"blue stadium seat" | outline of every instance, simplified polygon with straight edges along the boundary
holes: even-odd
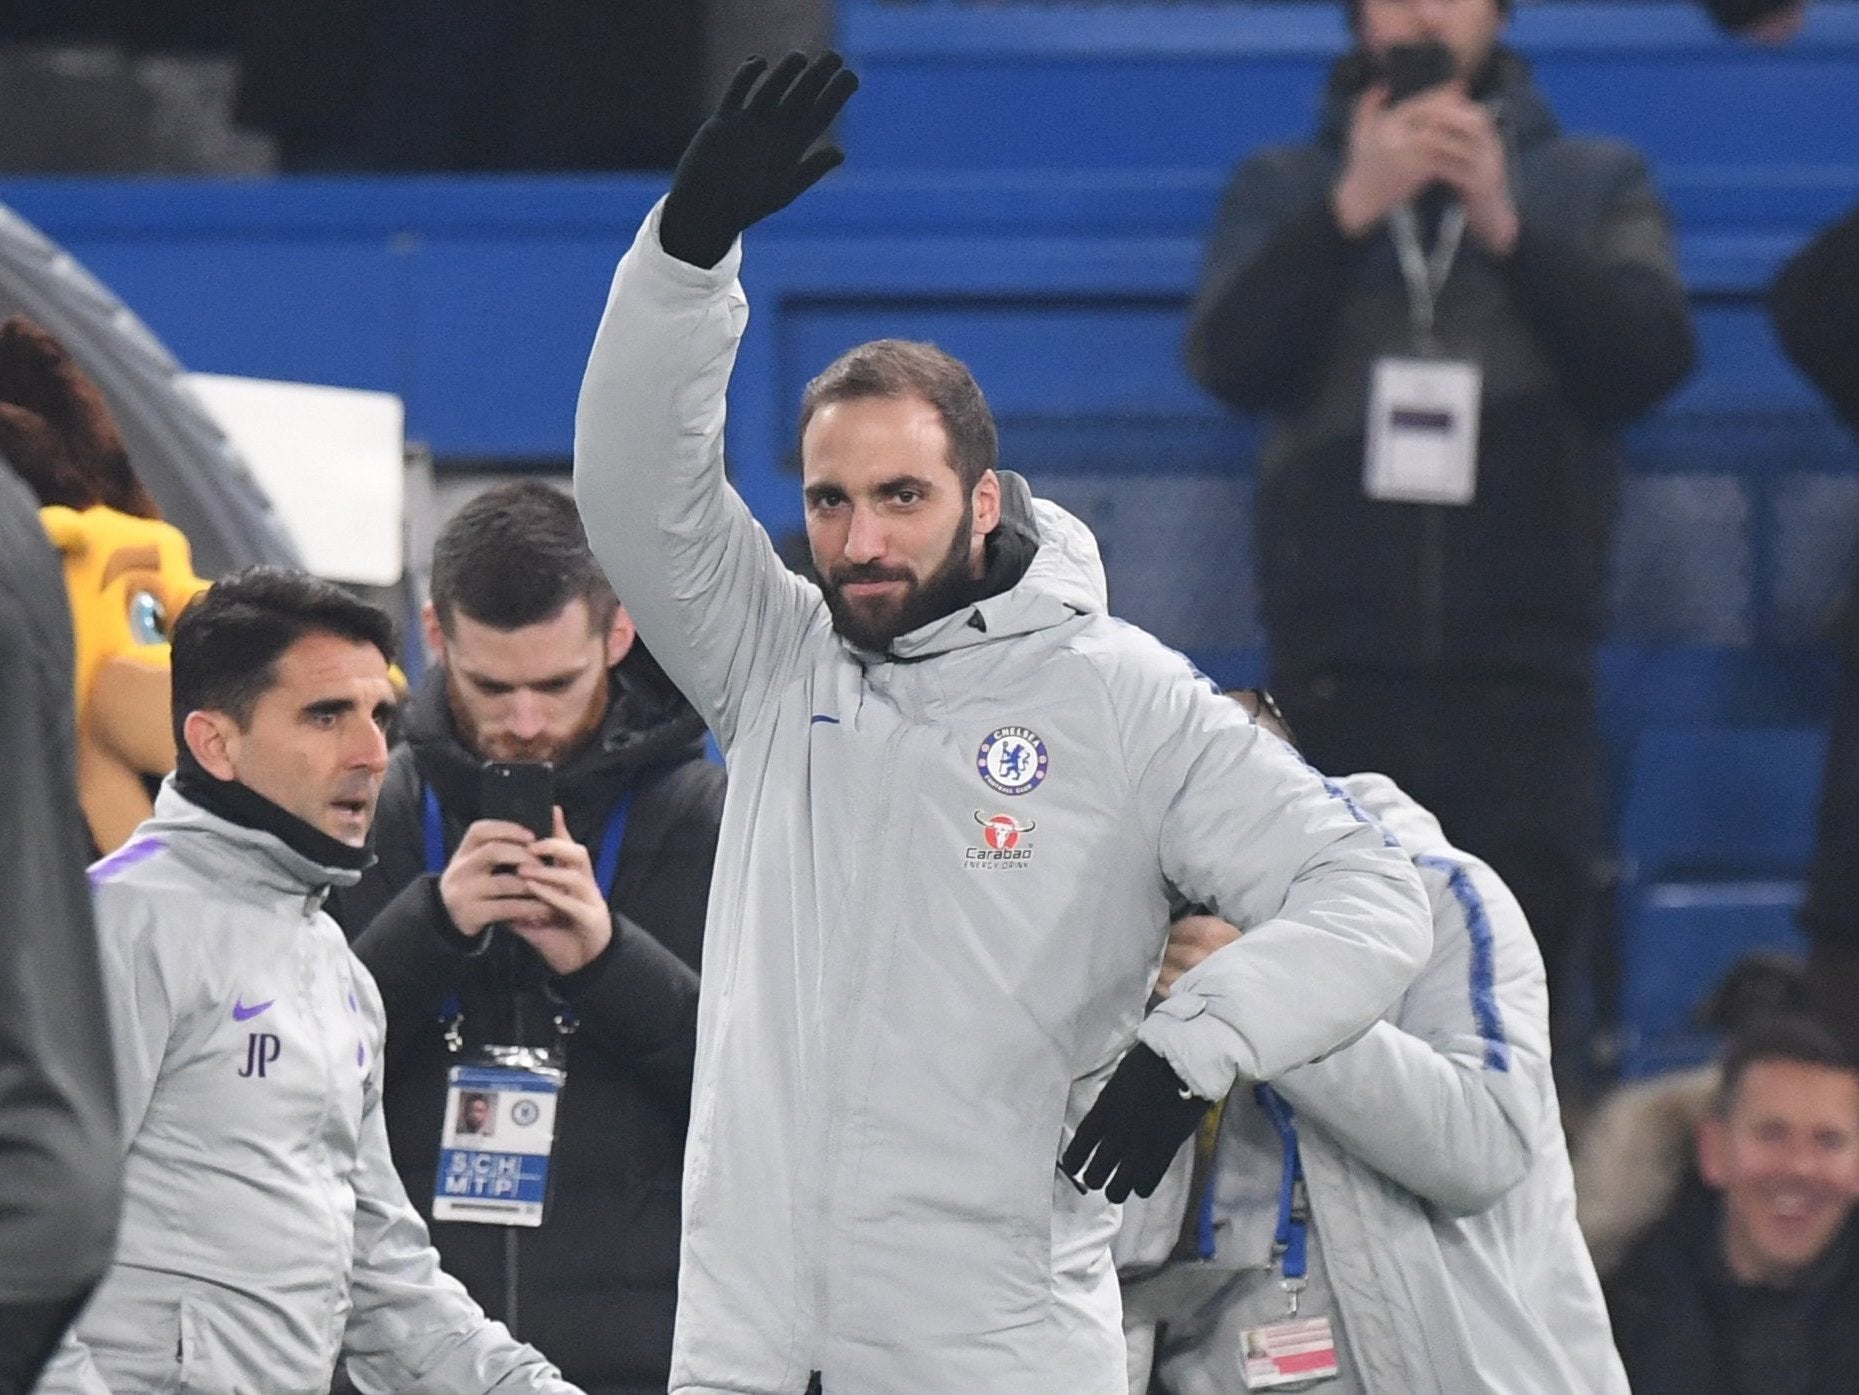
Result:
[[[1644,730],[1637,739],[1620,831],[1623,865],[1621,932],[1623,1073],[1635,1077],[1706,1058],[1712,1041],[1691,1022],[1693,1011],[1737,958],[1757,950],[1805,951],[1794,917],[1811,848],[1826,732],[1816,727],[1765,728],[1701,725]]]
[[[1631,860],[1623,877],[1628,888],[1675,881],[1719,881],[1800,877],[1811,852],[1816,804],[1825,752],[1825,730],[1818,727],[1761,728],[1708,726],[1648,728],[1638,736],[1620,828],[1621,846]]]
[[[1805,953],[1805,941],[1793,920],[1803,889],[1797,880],[1659,883],[1645,888],[1623,926],[1623,1076],[1638,1077],[1707,1059],[1713,1040],[1690,1021],[1695,1009],[1739,957],[1761,950]]]

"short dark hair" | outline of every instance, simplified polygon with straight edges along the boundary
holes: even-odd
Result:
[[[1823,1025],[1801,1013],[1783,1013],[1761,1018],[1733,1037],[1724,1055],[1713,1107],[1718,1116],[1727,1116],[1734,1109],[1738,1091],[1750,1068],[1771,1061],[1793,1062],[1859,1075],[1859,1063]]]
[[[966,490],[972,490],[984,473],[997,467],[999,454],[997,429],[985,396],[966,365],[931,343],[884,338],[851,348],[806,385],[801,402],[798,435],[801,439],[817,409],[836,402],[872,398],[923,398],[938,412],[948,438],[948,462]]]
[[[172,628],[172,717],[177,750],[187,750],[183,730],[188,713],[198,710],[225,712],[245,730],[260,698],[275,685],[279,658],[299,639],[310,634],[328,634],[376,647],[390,664],[396,659],[394,623],[384,612],[331,583],[298,570],[255,565],[217,582],[186,606]]]
[[[591,552],[577,508],[568,494],[538,479],[501,482],[472,498],[445,524],[434,546],[429,593],[441,628],[450,636],[458,613],[499,631],[510,631],[552,619],[577,597],[587,601],[591,630],[605,631],[619,605],[613,590]]]

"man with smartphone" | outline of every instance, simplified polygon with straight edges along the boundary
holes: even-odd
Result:
[[[1687,375],[1695,351],[1667,219],[1638,156],[1618,143],[1564,136],[1522,57],[1499,43],[1509,13],[1505,0],[1350,0],[1356,46],[1334,69],[1322,125],[1312,141],[1257,151],[1243,162],[1226,191],[1191,314],[1185,354],[1193,377],[1229,404],[1273,419],[1259,462],[1255,536],[1274,687],[1319,769],[1383,771],[1440,817],[1450,839],[1489,861],[1518,893],[1545,954],[1555,1003],[1582,948],[1599,948],[1612,853],[1595,712],[1595,670],[1618,474],[1613,437]]]
[[[495,486],[465,504],[436,539],[425,624],[433,664],[412,701],[383,789],[373,842],[379,858],[337,910],[381,988],[390,1025],[384,1101],[395,1162],[447,1265],[488,1310],[547,1351],[591,1395],[662,1395],[667,1381],[678,1252],[680,1174],[691,1080],[699,953],[722,795],[723,771],[704,759],[704,724],[659,673],[589,551],[573,503],[563,491],[534,479]]]

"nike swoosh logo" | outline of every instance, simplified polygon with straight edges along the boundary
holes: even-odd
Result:
[[[274,1005],[275,1000],[268,1000],[250,1007],[244,1005],[241,998],[236,998],[232,1013],[234,1020],[240,1022],[248,1020],[262,1013]]]

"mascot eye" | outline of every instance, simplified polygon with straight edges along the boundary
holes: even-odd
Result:
[[[160,599],[150,592],[137,590],[130,595],[128,606],[128,625],[131,639],[139,645],[154,645],[166,642],[168,618],[166,609]]]

